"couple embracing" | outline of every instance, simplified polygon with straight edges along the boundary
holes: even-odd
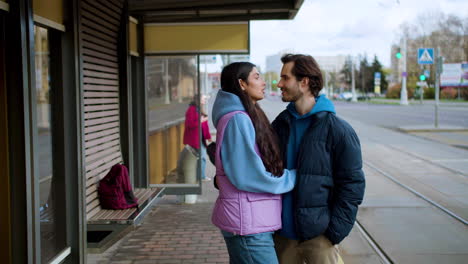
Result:
[[[213,211],[212,222],[220,229],[226,243],[231,263],[241,264],[262,263],[339,263],[340,259],[337,245],[350,233],[355,221],[358,207],[363,198],[365,184],[359,139],[350,125],[336,116],[333,104],[324,96],[318,96],[323,84],[322,74],[316,61],[310,55],[288,54],[281,58],[283,65],[278,86],[282,92],[282,100],[290,103],[271,124],[257,102],[264,98],[265,83],[254,64],[246,62],[231,63],[224,68],[221,75],[221,89],[216,98],[213,109],[213,121],[217,128],[216,171],[216,183],[219,189],[219,195]]]

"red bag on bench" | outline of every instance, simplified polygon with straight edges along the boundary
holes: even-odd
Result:
[[[105,177],[99,182],[98,191],[99,199],[101,208],[106,209],[126,209],[134,207],[138,207],[138,203],[136,198],[133,193],[129,178],[128,170],[125,166],[120,164],[115,164],[111,169]]]

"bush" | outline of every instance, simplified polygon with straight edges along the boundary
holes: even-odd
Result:
[[[414,98],[415,88],[416,87],[408,87],[407,90],[407,94],[408,98]]]
[[[464,100],[468,100],[468,87],[462,87],[460,90],[460,95]]]
[[[424,90],[424,99],[434,99],[435,97],[435,88],[433,87],[425,87]]]
[[[440,95],[441,99],[453,99],[457,98],[458,92],[457,90],[452,87],[448,87],[442,90]]]
[[[386,98],[395,99],[399,99],[400,97],[401,88],[401,84],[398,83],[398,84],[391,85],[388,89],[386,94]],[[407,92],[408,98],[413,98],[414,94],[414,88],[410,87],[407,87]]]
[[[392,99],[396,99],[400,97],[401,84],[396,84],[392,85],[387,89],[386,98]]]

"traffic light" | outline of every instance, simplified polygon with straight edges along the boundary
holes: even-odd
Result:
[[[397,50],[395,55],[397,59],[401,59],[402,58],[401,49],[400,47],[397,47]]]
[[[425,81],[426,79],[426,75],[422,74],[421,73],[419,77],[420,81]]]
[[[272,80],[272,84],[276,85],[277,84],[277,80]]]

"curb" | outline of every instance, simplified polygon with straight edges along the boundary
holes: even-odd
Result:
[[[397,127],[398,130],[406,133],[417,132],[468,132],[468,127],[441,127],[437,128],[433,127]]]

